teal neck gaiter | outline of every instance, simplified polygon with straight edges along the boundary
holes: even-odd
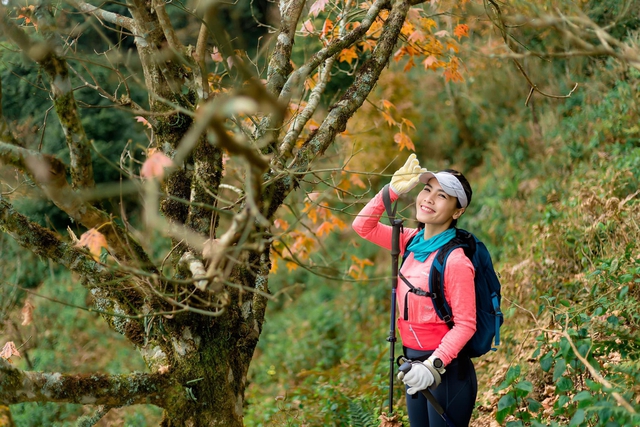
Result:
[[[413,239],[406,250],[414,253],[414,258],[420,262],[424,262],[432,252],[436,251],[455,237],[456,233],[456,228],[450,228],[434,236],[427,240],[424,239],[424,231],[420,230],[418,234]]]

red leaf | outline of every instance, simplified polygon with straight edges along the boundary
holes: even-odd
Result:
[[[94,228],[92,228],[87,231],[83,233],[80,239],[75,246],[80,247],[87,247],[95,260],[99,259],[101,254],[102,248],[107,248],[108,246],[105,236]]]
[[[148,121],[148,120],[141,116],[135,116],[137,122],[143,123],[146,126],[150,129],[152,128],[152,126]]]
[[[33,311],[34,307],[31,303],[31,302],[27,300],[21,310],[22,321],[21,325],[24,326],[29,325],[33,320]]]
[[[3,359],[9,360],[13,355],[20,357],[20,354],[17,349],[15,345],[12,341],[10,341],[5,344],[3,348],[0,352],[0,357],[5,358]]]
[[[146,178],[162,178],[165,172],[164,169],[173,166],[173,162],[170,158],[160,151],[153,151],[142,165],[140,173],[141,177]]]
[[[438,63],[438,59],[433,55],[429,55],[423,62],[423,63],[425,70],[433,66]]]
[[[314,15],[312,16],[317,17],[320,12],[324,10],[329,0],[316,0],[311,7],[309,11],[309,15]]]

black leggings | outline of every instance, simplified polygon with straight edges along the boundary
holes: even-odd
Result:
[[[443,408],[446,414],[455,427],[468,427],[475,404],[477,393],[477,378],[473,364],[467,356],[460,356],[446,366],[446,371],[442,378],[442,382],[436,389],[430,391]],[[406,394],[408,413],[411,427],[447,427],[446,423],[420,391],[412,395]],[[417,351],[405,347],[404,351],[406,358],[425,360],[432,352]]]

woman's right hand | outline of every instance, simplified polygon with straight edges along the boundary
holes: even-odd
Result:
[[[427,172],[427,169],[421,168],[415,154],[411,154],[403,166],[394,173],[390,183],[391,189],[398,195],[407,193],[413,189],[416,185],[418,183],[419,177],[422,173]]]

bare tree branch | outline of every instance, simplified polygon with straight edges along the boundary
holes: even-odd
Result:
[[[281,17],[280,32],[277,38],[275,49],[273,51],[267,72],[267,90],[272,94],[279,95],[291,70],[290,60],[293,47],[295,31],[303,8],[307,0],[290,0],[280,2],[280,13]]]
[[[98,20],[108,22],[122,27],[132,32],[135,27],[134,21],[132,19],[113,12],[110,12],[92,5],[82,1],[76,2],[76,7],[81,11],[96,17]]]
[[[117,407],[126,405],[150,403],[162,407],[166,398],[170,395],[169,390],[175,386],[167,375],[159,374],[136,373],[117,375],[102,374],[98,373],[73,375],[69,374],[36,372],[20,370],[4,359],[0,357],[0,403],[7,404],[13,404],[27,402],[59,402],[80,404],[105,405],[111,407]]]
[[[168,44],[169,48],[179,54],[185,54],[185,49],[175,33],[175,31],[165,8],[165,0],[153,0],[153,7]]]

